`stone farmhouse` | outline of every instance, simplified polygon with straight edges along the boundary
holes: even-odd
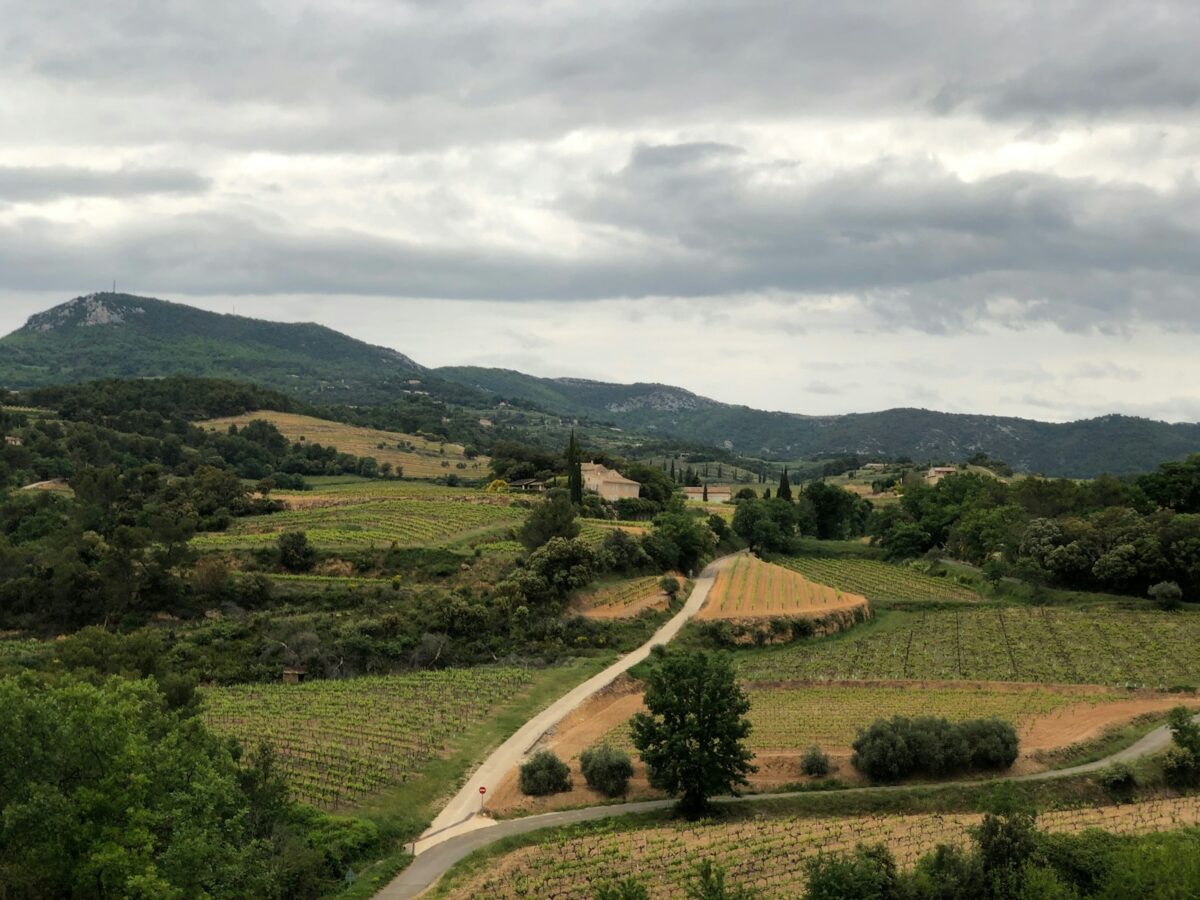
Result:
[[[639,482],[626,478],[619,473],[602,465],[593,462],[581,464],[581,470],[584,488],[595,492],[605,500],[612,501],[628,498],[635,498],[639,496],[641,486]]]
[[[709,503],[728,503],[732,501],[732,489],[725,486],[721,487],[709,486],[707,491]],[[690,501],[697,501],[702,502],[704,498],[704,487],[687,486],[683,489],[685,498]]]

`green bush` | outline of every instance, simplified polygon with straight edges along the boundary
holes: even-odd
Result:
[[[801,761],[801,768],[804,774],[811,777],[825,777],[830,773],[832,766],[828,755],[822,751],[819,746],[813,744],[805,753]]]
[[[890,900],[896,896],[898,875],[896,863],[889,850],[883,845],[869,847],[860,845],[852,854],[836,855],[821,853],[806,862],[807,888],[805,895],[808,900]]]
[[[996,719],[972,720],[955,724],[942,719],[927,717],[910,718],[897,716],[887,720],[879,720],[860,733],[853,745],[854,753],[852,764],[874,781],[894,781],[916,774],[940,777],[970,768],[1001,769],[1011,766],[1018,754],[1019,744],[1013,725]]]
[[[629,754],[605,744],[586,749],[581,756],[581,768],[588,786],[610,797],[617,797],[625,794],[630,780],[633,774],[633,767]]]
[[[1114,762],[1099,772],[1097,777],[1100,784],[1110,793],[1119,796],[1128,795],[1137,785],[1137,779],[1134,770],[1127,762]]]
[[[551,751],[544,750],[537,753],[520,767],[519,786],[522,793],[531,796],[542,796],[571,790],[572,784],[569,767]]]

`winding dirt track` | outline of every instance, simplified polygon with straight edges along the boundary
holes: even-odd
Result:
[[[657,631],[646,643],[561,697],[528,721],[491,754],[472,775],[412,847],[419,859],[433,848],[466,834],[480,832],[499,837],[498,822],[478,815],[481,802],[479,787],[493,787],[522,761],[531,748],[551,729],[592,696],[610,685],[617,677],[648,657],[654,646],[668,643],[704,604],[717,573],[734,558],[737,554],[714,560],[697,578],[693,590],[683,608]],[[403,874],[379,894],[382,899],[415,896],[404,890],[401,883],[405,881]]]

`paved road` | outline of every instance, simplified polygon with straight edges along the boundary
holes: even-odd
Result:
[[[611,684],[617,677],[648,657],[653,646],[668,643],[701,608],[715,579],[716,573],[734,557],[728,556],[714,561],[699,576],[689,597],[682,609],[659,629],[647,642],[569,692],[527,722],[488,757],[445,807],[414,847],[419,858],[438,844],[467,833],[493,830],[494,820],[477,816],[481,803],[479,786],[494,787],[521,762],[530,749],[547,732],[594,694]],[[392,894],[390,885],[379,897],[409,896],[405,894]]]
[[[473,852],[507,836],[621,815],[667,809],[673,801],[657,800],[579,809],[501,821],[489,828],[455,836],[425,851],[378,896],[387,900],[409,900],[417,897],[436,882],[450,867]],[[1012,781],[1039,781],[1073,776],[1099,770],[1115,762],[1132,761],[1165,749],[1172,742],[1168,727],[1162,726],[1149,733],[1132,745],[1102,760],[1067,768],[1012,777]],[[786,793],[749,795],[719,799],[720,803],[751,803],[798,797],[814,797],[813,792]],[[898,791],[910,789],[911,784],[844,789],[839,794],[873,791]],[[995,780],[983,781],[961,781],[922,786],[926,788],[976,786],[988,784]],[[1200,723],[1200,714],[1194,719]]]

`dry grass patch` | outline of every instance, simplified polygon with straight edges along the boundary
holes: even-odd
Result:
[[[210,420],[200,426],[215,431],[227,430],[232,424],[240,428],[256,420],[267,420],[292,442],[302,442],[336,447],[339,451],[361,457],[370,457],[402,468],[404,476],[415,478],[434,478],[452,473],[474,479],[484,478],[488,471],[488,458],[482,456],[467,460],[462,445],[433,441],[415,435],[379,430],[295,414],[272,411],[254,411],[237,416]]]

